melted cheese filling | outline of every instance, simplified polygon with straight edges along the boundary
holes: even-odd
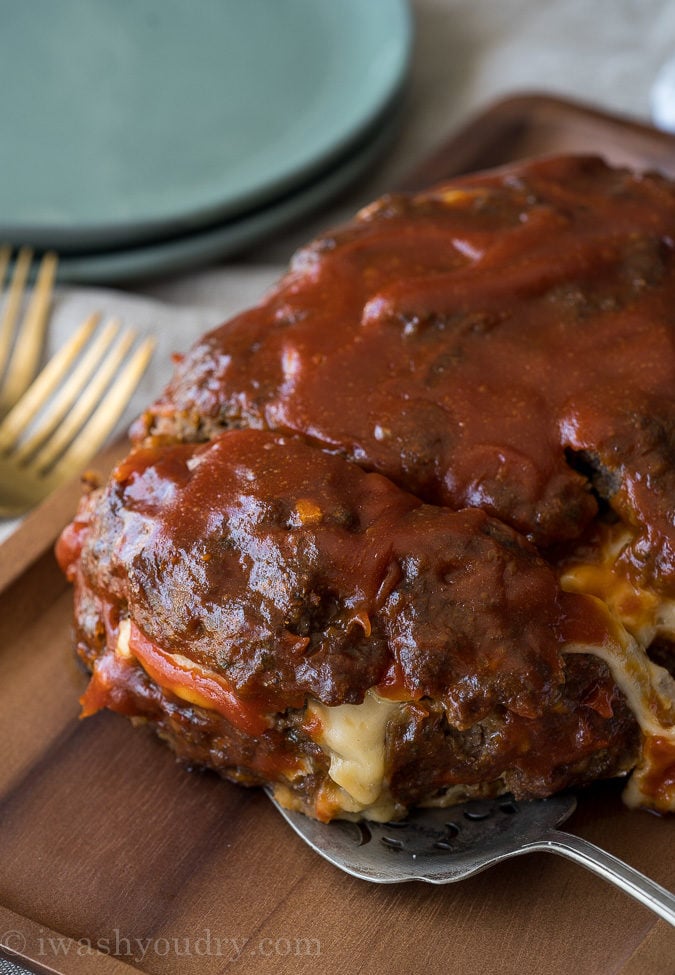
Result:
[[[396,805],[388,794],[384,781],[386,732],[388,721],[401,707],[400,703],[382,698],[372,689],[367,692],[362,704],[329,707],[312,700],[307,705],[308,724],[312,729],[311,736],[330,757],[329,783],[323,789],[317,803],[317,813],[324,818],[331,818],[337,813],[355,814],[379,821],[387,821],[397,813]],[[159,680],[159,675],[150,672],[151,677],[161,683],[183,700],[207,708],[214,708],[213,702],[194,689],[187,678],[191,672],[203,673],[203,668],[179,654],[172,654],[172,659],[185,673],[185,678],[176,677],[169,683]],[[149,673],[148,663],[136,655],[130,645],[131,625],[129,618],[120,621],[115,649],[116,655],[125,660],[135,659]]]
[[[593,561],[581,561],[565,566],[560,576],[561,587],[566,591],[594,595],[603,601],[614,615],[638,641],[646,649],[658,635],[675,639],[675,600],[664,596],[653,589],[636,585],[619,566],[619,559],[623,550],[632,540],[632,533],[624,526],[616,525],[606,531]]]
[[[669,769],[675,768],[675,682],[666,670],[650,661],[645,650],[626,632],[624,640],[607,645],[585,644],[568,644],[563,652],[594,654],[606,663],[616,684],[623,693],[643,733],[642,757],[624,792],[624,801],[631,806],[646,806],[664,812],[675,812],[675,782],[668,780]]]
[[[333,785],[329,785],[321,799],[324,815],[338,810],[349,813],[357,813],[373,820],[387,821],[396,813],[394,802],[387,793],[385,782],[385,761],[386,731],[389,721],[401,710],[401,703],[382,698],[371,688],[360,705],[347,704],[330,707],[313,700],[309,702],[307,711],[311,737],[330,755],[329,775]]]
[[[633,712],[643,734],[642,757],[624,793],[624,799],[629,806],[646,806],[664,812],[675,812],[675,681],[666,670],[648,659],[647,648],[657,636],[675,639],[675,601],[660,594],[653,589],[635,585],[617,561],[632,537],[624,526],[613,526],[602,540],[595,561],[580,562],[565,567],[560,576],[561,587],[566,591],[586,594],[597,599],[614,623],[615,639],[603,644],[567,644],[565,653],[593,653],[605,662]]]
[[[675,682],[666,670],[649,660],[646,649],[657,635],[675,637],[675,602],[650,589],[638,588],[615,564],[630,535],[623,529],[608,536],[598,554],[597,562],[586,562],[567,567],[561,576],[561,587],[566,591],[582,593],[596,598],[607,623],[608,638],[601,644],[567,643],[563,652],[594,654],[605,662],[633,712],[643,735],[642,757],[624,793],[625,802],[633,806],[643,805],[663,811],[675,811]],[[308,705],[309,725],[316,730],[309,733],[330,757],[330,777],[332,784],[323,795],[324,813],[356,814],[373,819],[392,819],[395,804],[387,794],[385,779],[386,726],[401,705],[380,697],[371,688],[362,704],[327,707],[315,701]],[[444,805],[467,798],[467,788],[458,785],[437,801]],[[492,795],[501,791],[499,782],[486,787]]]

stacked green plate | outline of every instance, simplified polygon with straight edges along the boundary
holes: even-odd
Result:
[[[29,4],[6,4],[0,34],[0,113],[4,129],[0,149],[0,239],[60,251],[62,278],[108,281],[174,269],[228,254],[251,244],[324,201],[356,177],[382,151],[391,137],[410,56],[411,20],[406,0],[177,0],[34,0]]]

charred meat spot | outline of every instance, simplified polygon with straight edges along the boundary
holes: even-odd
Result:
[[[598,502],[600,513],[606,510],[608,504],[620,489],[621,483],[621,477],[619,472],[604,465],[598,455],[588,450],[574,450],[568,447],[565,451],[566,462],[570,468],[583,476],[587,481],[593,494]]]
[[[588,294],[575,282],[565,282],[554,285],[547,293],[547,297],[548,301],[558,306],[562,309],[566,309],[572,312],[576,318],[582,316],[589,310],[590,303]]]
[[[494,541],[496,545],[520,559],[525,558],[537,560],[538,556],[536,550],[518,533],[514,531],[504,524],[495,519],[490,518],[483,521],[478,528],[480,533]],[[489,550],[485,557],[489,560],[497,556],[497,548]]]
[[[350,652],[351,644],[360,644],[358,637],[364,635],[364,623],[355,618],[353,609],[347,605],[339,593],[331,589],[315,585],[295,603],[294,609],[286,619],[288,632],[309,640],[302,654],[308,658],[328,646],[340,646],[342,652]]]
[[[360,530],[361,524],[358,512],[348,505],[338,504],[331,508],[326,517],[326,522],[337,526],[349,532],[356,532]]]

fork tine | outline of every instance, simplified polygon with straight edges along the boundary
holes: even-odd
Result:
[[[113,416],[118,399],[123,410],[129,400],[125,393],[128,388],[131,396],[143,372],[133,365],[137,359],[142,362],[144,370],[149,356],[148,339],[141,347],[141,355],[136,354],[115,381],[114,385],[108,390],[136,338],[136,333],[131,329],[127,329],[107,355],[100,368],[57,431],[37,454],[31,464],[42,471],[51,466],[71,441],[81,442],[86,432],[86,441],[83,446],[85,453],[90,454],[92,433],[97,429],[96,425],[90,427],[92,419],[105,407],[99,423],[105,423],[111,417],[110,430],[118,418]]]
[[[57,431],[39,452],[34,459],[35,466],[43,470],[51,465],[77,433],[92,410],[101,399],[136,338],[136,332],[130,329],[122,334],[78,399]]]
[[[85,425],[79,432],[66,451],[48,474],[51,479],[60,480],[75,473],[82,468],[103,444],[126,408],[150,360],[156,343],[153,338],[146,338],[137,348],[118,377],[114,385],[103,397]]]
[[[119,337],[116,344],[102,361],[96,372],[83,390],[59,428],[32,460],[32,466],[42,471],[50,466],[73,438],[101,399],[136,338],[135,330],[129,329]]]
[[[11,248],[9,245],[5,244],[0,247],[0,289],[4,284],[5,277],[7,270],[11,254]]]
[[[26,429],[33,418],[39,411],[64,377],[91,335],[100,318],[100,313],[94,313],[88,317],[63,347],[56,352],[30,386],[0,423],[0,451],[10,449]],[[54,416],[54,404],[49,416]]]
[[[0,398],[0,410],[5,409],[13,404],[25,391],[34,377],[37,371],[44,343],[45,331],[51,304],[54,283],[58,261],[56,254],[47,251],[42,258],[28,309],[16,340]]]
[[[17,445],[13,457],[18,463],[36,452],[39,447],[53,432],[85,392],[92,377],[103,361],[119,330],[120,324],[118,320],[111,319],[93,340],[65,382],[50,403],[48,413],[40,419],[37,425],[23,441]]]
[[[0,375],[4,371],[9,357],[16,319],[17,319],[28,273],[33,256],[31,248],[23,247],[19,252],[15,263],[13,275],[0,326]]]
[[[91,382],[79,390],[80,398],[68,414],[65,422],[57,432],[28,463],[19,464],[14,456],[0,457],[0,518],[17,516],[36,504],[65,480],[79,473],[103,444],[127,406],[149,361],[156,343],[152,338],[145,339],[131,351],[136,335],[131,329],[119,337],[115,345],[101,356]],[[94,326],[87,320],[76,337],[83,344],[86,340],[86,329]],[[40,398],[40,408],[51,409],[51,403]],[[101,334],[89,344],[86,355]]]

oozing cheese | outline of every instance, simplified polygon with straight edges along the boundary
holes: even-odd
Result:
[[[672,752],[672,764],[675,765],[675,682],[666,670],[650,661],[646,653],[627,632],[624,640],[609,645],[583,644],[569,644],[564,648],[566,653],[590,653],[596,655],[607,664],[617,685],[623,693],[644,735],[642,759],[633,773],[623,799],[631,806],[645,805],[666,812],[675,811],[675,783],[662,782],[656,796],[647,786],[656,772],[650,757],[652,750],[648,745],[648,739],[659,739],[661,751]]]
[[[131,620],[127,618],[121,620],[119,624],[117,642],[115,648],[115,654],[121,658],[127,660],[133,657],[129,644],[131,625]]]
[[[623,526],[618,525],[608,529],[602,538],[595,558],[591,561],[579,561],[565,566],[560,576],[561,587],[567,592],[578,592],[597,596],[638,640],[646,648],[657,636],[675,637],[675,600],[668,598],[651,588],[637,586],[621,568],[618,561],[622,551],[632,539],[630,531]]]
[[[602,644],[567,644],[565,651],[571,653],[591,653],[602,659],[608,666],[616,683],[623,693],[643,733],[642,757],[624,793],[624,800],[631,806],[645,805],[663,811],[675,811],[675,682],[668,672],[648,659],[647,649],[657,635],[675,639],[675,601],[661,595],[653,589],[636,585],[619,565],[619,556],[632,536],[624,526],[615,526],[607,531],[598,549],[596,559],[566,566],[560,577],[562,589],[595,597],[611,617],[610,632],[614,632],[615,638]]]
[[[313,700],[308,705],[308,726],[314,739],[330,756],[330,778],[340,790],[333,790],[329,800],[345,811],[365,813],[372,819],[389,819],[393,814],[393,803],[387,796],[384,782],[386,731],[388,722],[401,708],[401,703],[383,699],[372,689],[366,693],[363,703],[356,705],[348,704],[330,707]]]

